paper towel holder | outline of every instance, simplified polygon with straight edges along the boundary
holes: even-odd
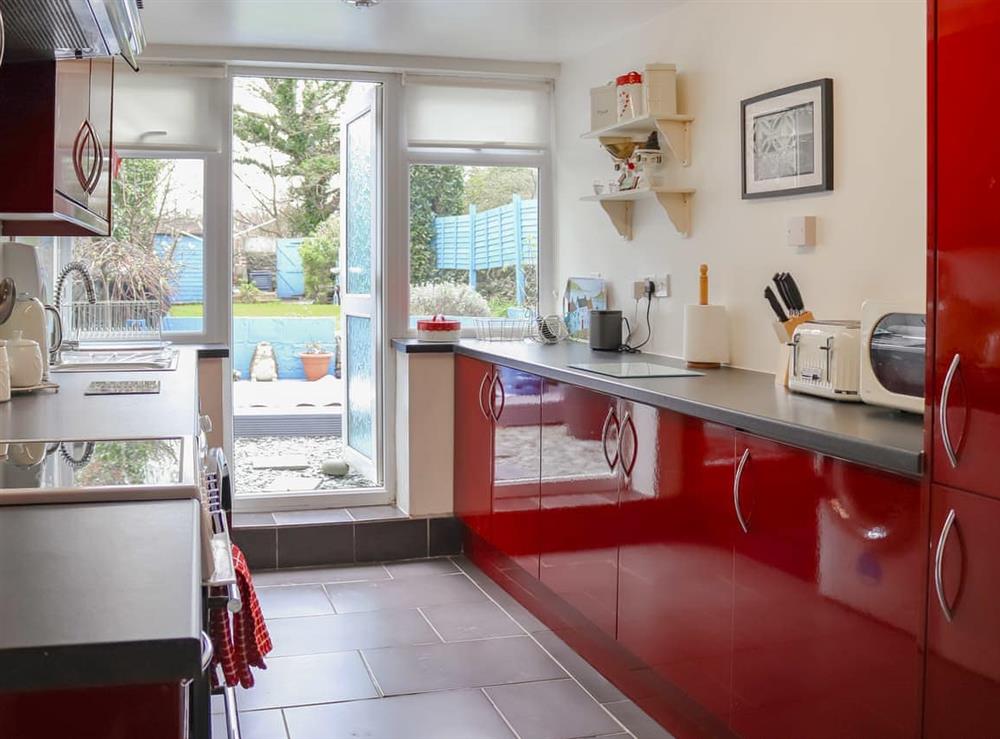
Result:
[[[699,303],[695,305],[686,305],[684,312],[684,358],[688,367],[696,369],[714,369],[729,361],[729,350],[728,319],[724,305],[709,305],[708,274],[708,264],[701,264],[699,270]]]

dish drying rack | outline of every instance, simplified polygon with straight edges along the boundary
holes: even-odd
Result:
[[[79,345],[83,342],[128,342],[143,341],[163,345],[162,331],[165,312],[164,306],[158,301],[103,301],[95,303],[75,302],[62,307],[61,316],[65,340]]]

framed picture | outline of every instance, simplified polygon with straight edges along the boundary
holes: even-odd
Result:
[[[590,310],[607,310],[608,298],[605,280],[598,278],[577,277],[568,279],[563,298],[564,319],[570,335],[570,339],[580,341],[589,341]]]
[[[742,146],[742,198],[747,199],[782,196],[833,190],[834,161],[833,120],[833,79],[825,78],[788,87],[746,99],[741,102]]]

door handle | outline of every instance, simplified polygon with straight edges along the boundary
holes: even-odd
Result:
[[[613,459],[608,452],[607,437],[612,424],[616,428],[616,432],[620,440],[621,430],[621,425],[618,420],[613,405],[609,410],[603,425],[601,438],[602,442],[602,450],[610,471],[613,471],[619,462],[620,457],[619,442],[616,441]]]
[[[73,162],[74,170],[80,185],[88,194],[92,194],[96,190],[97,184],[103,171],[103,150],[100,142],[89,120],[84,120],[79,129],[74,141],[73,152]],[[86,148],[92,149],[94,156],[89,171],[84,171],[83,159]]]
[[[2,66],[4,56],[5,48],[5,28],[3,16],[1,8],[0,10],[0,66]]]
[[[478,396],[478,402],[482,415],[488,420],[490,419],[490,415],[485,406],[484,401],[484,391],[486,387],[487,381],[490,381],[490,389],[492,390],[493,385],[492,378],[490,373],[485,373],[479,387]]]
[[[498,422],[505,408],[506,396],[505,389],[500,374],[496,373],[494,376],[494,380],[491,386],[490,397],[490,409],[494,422]],[[496,388],[500,389],[500,405],[498,410],[496,406]]]
[[[934,580],[938,603],[947,623],[953,622],[953,612],[947,601],[944,586],[943,566],[944,556],[944,551],[952,529],[956,521],[956,512],[953,508],[948,513],[940,534],[935,554],[935,561]]]
[[[620,427],[617,457],[621,458],[622,468],[626,480],[630,479],[637,460],[638,452],[638,438],[636,428],[630,412],[626,412]],[[630,461],[626,463],[622,444],[625,437],[625,431],[627,427],[630,430],[633,444],[633,453]]]
[[[943,385],[939,408],[939,425],[942,442],[952,468],[957,468],[958,460],[956,452],[952,444],[948,423],[947,412],[952,384],[960,363],[960,354],[956,353],[953,358],[946,375]]]
[[[214,657],[214,646],[212,641],[206,632],[202,630],[201,635],[201,645],[202,649],[201,662],[201,666],[202,672],[206,672],[208,669]]]
[[[748,523],[742,514],[740,501],[741,483],[745,467],[750,458],[750,448],[744,450],[738,465],[733,486],[733,500],[736,517],[740,527],[744,534],[748,534],[749,530]]]

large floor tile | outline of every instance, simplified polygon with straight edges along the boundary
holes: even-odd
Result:
[[[241,735],[241,739],[287,739],[285,723],[281,710],[265,710],[259,711],[242,712],[239,716]],[[220,734],[219,739],[225,738],[226,734]]]
[[[460,572],[459,568],[448,558],[431,559],[407,561],[386,564],[385,566],[393,578],[401,579],[408,577],[445,574],[454,574]]]
[[[577,680],[601,703],[623,700],[627,697],[596,669],[578,654],[553,632],[549,631],[539,631],[533,633],[534,638]]]
[[[238,705],[243,711],[373,698],[378,695],[358,652],[341,652],[317,655],[271,658],[267,659],[268,669],[255,671],[256,684],[251,690],[238,690]]]
[[[389,695],[475,687],[544,680],[565,677],[566,673],[529,637],[507,638],[412,647],[398,647],[363,651],[364,656],[384,694]]]
[[[402,579],[379,582],[340,584],[327,584],[327,592],[338,613],[359,612],[395,608],[413,608],[425,606],[483,601],[486,597],[465,575],[457,574]]]
[[[254,572],[253,579],[257,587],[280,585],[307,584],[316,584],[338,582],[359,582],[391,579],[388,573],[380,563],[370,565],[347,565],[331,567],[307,568],[300,568]]]
[[[483,602],[463,604],[459,607],[451,604],[421,608],[424,614],[444,640],[449,642],[518,635],[526,632],[502,610],[492,602],[485,600]]]
[[[417,610],[386,610],[382,611],[271,620],[268,625],[274,648],[272,655],[276,657],[293,655],[314,654],[372,648],[440,643],[440,639]]]
[[[291,739],[404,739],[513,739],[513,735],[480,690],[449,691],[301,708],[287,709],[286,714]]]
[[[469,578],[514,618],[526,631],[533,632],[549,628],[526,609],[512,596],[463,555],[451,558]]]
[[[293,585],[291,586],[257,587],[256,590],[261,607],[266,620],[293,617],[332,614],[334,610],[322,585]]]
[[[675,739],[672,734],[663,728],[631,700],[626,700],[604,704],[607,708],[623,724],[636,739]]]
[[[621,731],[622,727],[574,681],[568,679],[539,683],[524,683],[487,688],[486,692],[499,710],[522,739],[571,739],[611,734]]]

